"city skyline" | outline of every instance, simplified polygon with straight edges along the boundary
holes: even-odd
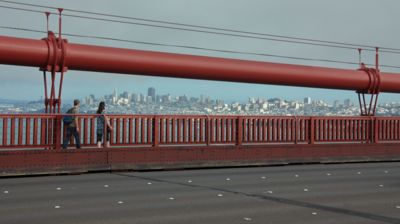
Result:
[[[178,101],[182,97],[186,97],[188,101],[188,99],[196,99],[201,101],[204,99],[208,99],[208,101],[225,101],[221,98],[216,96],[209,96],[205,94],[201,94],[200,96],[193,96],[185,94],[181,95],[173,95],[169,93],[164,93],[158,94],[156,88],[152,87],[148,87],[147,94],[138,92],[130,92],[125,90],[121,91],[118,91],[118,88],[114,88],[113,92],[108,94],[107,93],[99,97],[94,94],[90,94],[89,96],[82,97],[78,97],[78,99],[83,99],[87,100],[89,98],[96,99],[99,101],[106,100],[104,99],[112,97],[112,101],[115,105],[119,99],[128,99],[133,101],[131,102],[146,102],[157,103],[164,102],[168,99],[167,101],[173,101],[173,99]],[[301,100],[305,104],[311,104],[316,101],[322,101],[328,103],[337,104],[340,100],[337,99],[332,102],[325,101],[322,99],[313,99],[308,96],[302,98],[296,99],[285,99],[278,97],[252,96],[247,98],[247,100],[241,102],[236,100],[236,101],[226,102],[229,103],[245,103],[251,101],[277,99],[287,101],[295,101],[300,102]],[[353,103],[351,99],[347,98],[343,100],[343,104],[349,105]]]
[[[153,88],[155,92],[153,95],[163,97],[161,96],[169,95],[170,97],[174,97],[185,96],[189,98],[197,97],[199,98],[203,96],[205,97],[209,97],[216,100],[222,100],[228,103],[233,103],[237,102],[239,103],[243,103],[247,102],[250,98],[261,99],[274,99],[276,98],[288,101],[304,101],[306,97],[313,101],[323,101],[329,104],[333,105],[336,101],[343,102],[348,100],[352,103],[358,103],[358,99],[354,96],[350,96],[346,98],[340,98],[340,99],[332,97],[331,100],[327,100],[321,97],[301,96],[290,98],[286,98],[278,96],[255,96],[245,95],[238,99],[234,99],[230,100],[219,96],[208,95],[204,93],[199,95],[192,95],[187,93],[179,94],[172,94],[169,92],[163,92],[158,90],[154,87],[146,87],[148,88],[140,92],[133,90],[131,91],[117,88],[113,88],[111,92],[104,91],[103,93],[99,94],[95,94],[91,93],[87,95],[79,96],[77,95],[76,97],[68,99],[62,99],[64,104],[68,104],[68,101],[72,101],[75,99],[84,99],[88,96],[103,97],[107,95],[113,95],[117,94],[119,96],[125,93],[141,95],[145,96],[149,96],[149,89]],[[39,96],[41,97],[36,99],[32,98],[20,99],[15,99],[7,97],[0,97],[0,100],[6,101],[19,102],[40,101],[44,100],[44,96]],[[378,100],[378,104],[393,103],[400,103],[400,99],[398,100],[388,101]]]
[[[107,113],[114,114],[184,114],[198,115],[200,114],[219,115],[255,115],[316,116],[358,116],[360,113],[359,105],[347,98],[343,101],[335,100],[332,104],[322,100],[305,97],[301,100],[290,100],[279,98],[253,97],[249,97],[246,102],[225,102],[223,100],[205,95],[201,95],[197,97],[184,95],[178,96],[158,94],[157,88],[149,87],[146,93],[132,93],[125,91],[120,92],[116,89],[102,96],[95,96],[93,93],[85,97],[81,98],[81,106],[80,113],[87,114],[92,114],[96,113],[98,105],[102,101],[106,102]],[[44,103],[43,99],[37,101],[21,102],[4,101],[0,99],[0,113],[44,113]],[[396,116],[400,115],[400,102],[396,103],[382,103],[377,106],[377,116]],[[71,107],[72,100],[68,101],[62,101],[61,113],[65,113]]]
[[[251,98],[258,99],[281,99],[287,101],[305,101],[305,98],[309,98],[309,101],[323,101],[332,104],[336,101],[344,101],[348,100],[353,103],[357,102],[350,98],[327,100],[320,98],[315,98],[308,96],[301,96],[294,98],[289,99],[277,96],[243,96],[241,100],[236,100],[238,99],[233,100],[225,99],[221,97],[217,96],[213,96],[205,94],[196,95],[184,94],[172,94],[168,92],[162,92],[153,87],[148,87],[146,91],[140,92],[135,91],[121,90],[117,88],[113,88],[113,92],[105,92],[99,95],[95,94],[91,94],[84,96],[77,96],[73,98],[69,99],[62,99],[64,104],[69,104],[68,101],[73,101],[74,99],[78,99],[83,100],[89,96],[93,96],[97,99],[102,99],[108,95],[118,96],[119,97],[125,94],[135,95],[140,96],[149,96],[149,89],[153,88],[155,92],[154,95],[155,96],[163,97],[167,95],[172,98],[177,98],[181,96],[185,96],[189,98],[197,98],[206,97],[211,98],[214,100],[222,100],[228,103],[236,103],[234,102],[243,103],[248,102]],[[14,99],[5,97],[0,98],[0,100],[6,101],[17,102],[42,101],[44,100],[44,96],[42,96],[38,99],[27,98],[22,100],[18,99]],[[384,103],[389,103],[387,102],[381,102]]]
[[[400,34],[395,28],[399,19],[396,9],[400,7],[400,3],[392,1],[358,0],[350,2],[342,0],[326,1],[309,0],[302,2],[288,0],[278,1],[266,1],[238,2],[227,4],[223,1],[206,0],[199,2],[190,2],[179,0],[171,0],[166,4],[162,2],[138,1],[124,1],[113,3],[104,0],[68,1],[39,0],[34,3],[57,7],[90,9],[93,5],[101,6],[94,11],[159,20],[217,27],[254,32],[298,37],[397,48]],[[337,99],[342,100],[349,98],[356,102],[357,98],[355,91],[331,90],[267,85],[196,80],[87,72],[70,70],[65,74],[62,99],[70,99],[91,94],[100,95],[110,91],[115,87],[132,91],[143,92],[147,91],[147,86],[153,86],[160,91],[176,95],[186,94],[196,96],[206,93],[209,95],[218,96],[227,101],[243,101],[252,96],[279,97],[287,99],[294,99],[300,95],[323,99],[331,102]],[[136,41],[146,41],[164,44],[197,46],[198,47],[300,57],[335,59],[343,61],[358,62],[358,52],[354,49],[336,49],[284,43],[271,41],[205,34],[156,28],[84,20],[66,17],[62,20],[64,33],[90,34]],[[356,70],[359,66],[318,61],[309,61],[241,54],[237,54],[171,47],[120,42],[73,37],[67,37],[69,42],[135,49],[241,59],[249,60],[351,69]],[[34,68],[0,65],[1,76],[0,81],[0,95],[4,98],[38,100],[43,94],[43,81],[41,72]],[[45,31],[45,18],[43,14],[23,13],[6,9],[0,9],[2,21],[12,21],[16,27],[25,27]],[[44,34],[21,31],[1,29],[1,35],[38,39],[44,38]],[[380,64],[396,65],[399,57],[394,54],[380,53]],[[398,95],[385,93],[380,95],[380,102],[390,102],[397,101]],[[374,54],[370,52],[363,52],[362,61],[370,64],[374,64]],[[50,18],[50,30],[57,30],[57,18],[53,14]],[[386,72],[398,72],[398,68],[381,68]],[[365,13],[374,11],[373,17]]]

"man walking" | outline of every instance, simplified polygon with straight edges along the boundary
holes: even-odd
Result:
[[[73,135],[75,139],[76,144],[76,148],[79,149],[81,148],[80,141],[80,132],[78,120],[76,116],[71,116],[71,120],[73,121],[68,124],[63,123],[66,125],[66,129],[67,133],[66,136],[63,141],[63,149],[67,149],[71,135]],[[75,99],[74,102],[74,106],[66,112],[68,113],[66,114],[70,114],[74,115],[79,113],[80,101],[77,99]]]

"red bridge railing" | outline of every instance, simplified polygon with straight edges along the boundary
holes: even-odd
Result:
[[[113,129],[111,133],[111,147],[129,147],[140,146],[151,147],[155,146],[204,145],[235,145],[258,144],[298,144],[361,143],[400,142],[400,117],[315,117],[293,116],[210,116],[200,115],[196,116],[172,115],[108,115]],[[28,114],[14,115],[2,114],[0,118],[0,149],[60,149],[65,132],[62,121],[63,115],[44,115]],[[80,126],[81,143],[83,147],[96,147],[97,115],[78,115]]]

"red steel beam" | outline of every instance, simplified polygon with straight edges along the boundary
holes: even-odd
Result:
[[[56,62],[60,67],[64,61],[69,70],[75,70],[144,75],[182,78],[227,81],[309,87],[364,91],[370,87],[370,77],[365,71],[331,68],[295,65],[244,60],[199,56],[117,48],[67,43],[65,47],[65,60],[62,59],[62,52],[54,53],[53,47],[44,40],[38,40],[0,36],[0,64],[4,64],[37,67],[45,67]],[[380,92],[400,93],[400,74],[390,73],[381,73],[380,82]]]

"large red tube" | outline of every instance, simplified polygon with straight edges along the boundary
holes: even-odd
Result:
[[[65,65],[70,70],[76,70],[145,75],[171,77],[239,82],[284,85],[323,88],[363,91],[369,89],[371,77],[364,71],[307,66],[283,64],[220,58],[188,55],[126,49],[68,43],[65,48]],[[54,55],[53,50],[45,40],[37,40],[0,36],[0,64],[40,67],[44,67],[48,65]],[[382,72],[380,76],[380,91],[400,93],[400,74]],[[60,60],[61,54],[58,54],[56,61],[61,64]]]

